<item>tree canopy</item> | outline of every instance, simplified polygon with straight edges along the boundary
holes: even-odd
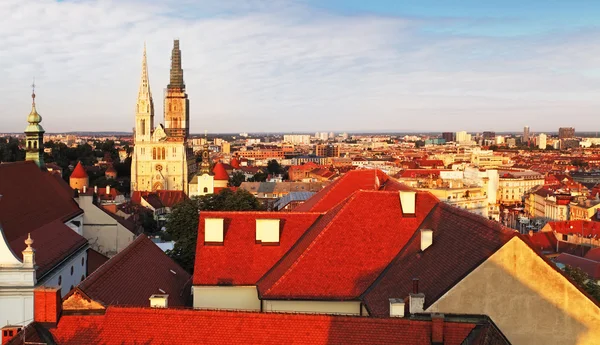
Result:
[[[576,267],[572,267],[567,265],[565,268],[565,273],[580,287],[590,294],[594,298],[598,301],[600,301],[600,286],[592,279],[590,279],[586,272],[585,272],[580,268]]]
[[[174,206],[172,211],[167,220],[166,226],[167,232],[175,242],[173,250],[167,252],[179,265],[189,272],[193,272],[196,248],[198,228],[199,214],[203,211],[241,211],[262,210],[262,206],[258,200],[251,194],[244,190],[238,190],[234,192],[229,189],[225,189],[217,194],[211,194],[184,201]]]

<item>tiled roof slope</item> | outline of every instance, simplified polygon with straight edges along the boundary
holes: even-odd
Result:
[[[165,309],[109,307],[104,315],[63,315],[56,328],[48,329],[57,345],[92,344],[116,345],[125,344],[178,344],[182,345],[195,344],[252,344],[275,345],[283,344],[338,345],[380,344],[381,345],[432,345],[432,322],[427,320],[413,320],[405,318],[374,318],[322,315],[263,313]],[[443,325],[444,345],[459,345],[467,342],[474,345],[484,345],[480,340],[472,341],[490,321],[464,322],[445,321]],[[489,342],[485,345],[506,345],[510,343],[503,341]],[[15,341],[8,344],[13,345],[19,343]]]
[[[9,242],[53,221],[58,220],[64,222],[69,220],[83,212],[69,194],[50,173],[42,172],[33,161],[0,164],[0,192],[2,196],[0,211],[0,220],[6,237]]]
[[[354,170],[348,172],[333,182],[302,204],[296,207],[295,211],[302,212],[310,211],[319,212],[325,212],[348,197],[354,192],[358,190],[375,190],[386,189],[386,184],[392,179],[380,170]],[[400,184],[395,181],[391,183],[395,186],[386,190],[398,190],[402,188]]]
[[[585,258],[596,261],[600,261],[600,247],[598,248],[594,248],[589,250],[585,256]]]
[[[81,162],[78,162],[72,173],[71,172],[70,178],[84,178],[88,177],[88,175],[85,170]]]
[[[161,190],[153,192],[146,192],[134,191],[131,196],[131,201],[136,204],[140,204],[142,197],[146,197],[149,195],[156,195],[162,204],[162,206],[168,207],[172,207],[177,204],[188,199],[187,195],[183,191],[167,190]]]
[[[438,203],[419,228],[433,230],[433,244],[422,253],[420,249],[420,233],[415,233],[403,250],[393,260],[371,287],[363,296],[364,300],[371,315],[380,316],[389,315],[389,298],[406,298],[411,291],[413,278],[419,279],[419,292],[425,293],[425,309],[432,304],[453,286],[488,258],[513,237],[516,233],[496,223],[464,210],[442,203]]]
[[[169,305],[176,306],[183,306],[188,303],[190,287],[190,275],[186,272],[170,258],[154,243],[144,235],[140,235],[127,247],[118,254],[110,259],[76,287],[92,299],[105,305],[120,305],[143,306],[149,305],[149,297],[153,294],[169,294]]]
[[[242,212],[201,212],[200,215],[193,285],[215,285],[219,284],[232,285],[253,285],[277,262],[317,219],[322,214],[316,213],[308,213]],[[280,219],[280,245],[264,245],[255,243],[256,219],[271,219],[273,218]],[[223,245],[204,245],[204,227],[206,218],[223,218],[225,232]]]
[[[358,297],[368,288],[381,272],[406,244],[429,212],[440,201],[430,193],[418,192],[416,196],[416,216],[404,216],[398,192],[357,191],[347,200],[330,212],[335,211],[335,215],[326,223],[321,226],[312,227],[298,243],[259,283],[259,292],[262,298],[269,299],[293,298],[298,299],[353,299]]]

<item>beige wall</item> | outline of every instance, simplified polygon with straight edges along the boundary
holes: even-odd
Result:
[[[134,234],[110,216],[93,204],[93,200],[92,196],[80,196],[77,200],[80,207],[84,210],[83,225],[83,235],[88,241],[91,248],[107,256],[113,256],[129,245],[134,239]]]
[[[513,345],[547,344],[566,345],[589,345],[600,344],[600,309],[565,278],[551,267],[519,238],[514,238],[426,310],[427,312],[488,314]]]
[[[260,303],[256,286],[193,286],[193,308],[220,309],[253,310],[260,311]]]
[[[361,305],[361,301],[304,301],[298,300],[294,301],[278,300],[263,300],[263,311],[268,312],[272,311],[281,312],[312,313],[343,314],[347,314],[360,315]]]

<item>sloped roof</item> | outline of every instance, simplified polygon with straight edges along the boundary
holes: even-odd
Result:
[[[575,220],[571,221],[556,221],[548,222],[547,224],[552,230],[562,234],[571,234],[582,235],[586,237],[590,236],[593,237],[600,238],[600,223],[586,220]]]
[[[168,207],[172,207],[177,204],[190,198],[182,191],[170,190],[157,190],[159,191],[151,192],[148,191],[144,192],[138,191],[134,191],[131,196],[131,201],[136,204],[140,204],[142,197],[146,198],[147,196],[152,195],[157,196],[160,201],[161,205],[159,208],[163,206]]]
[[[343,175],[313,196],[304,203],[296,208],[296,211],[302,212],[306,211],[325,212],[337,204],[351,195],[354,191],[361,190],[378,190],[385,188],[385,184],[391,179],[384,173],[380,170],[352,170]]]
[[[173,306],[182,306],[187,305],[190,294],[190,275],[186,272],[170,258],[153,242],[144,235],[140,235],[128,246],[115,256],[110,259],[80,283],[77,287],[93,300],[106,305],[118,305],[145,306],[149,305],[149,297],[153,294],[169,294],[169,304]]]
[[[258,284],[259,293],[263,298],[272,299],[286,298],[301,299],[353,299],[359,297],[404,246],[439,199],[426,192],[418,192],[416,198],[416,216],[404,217],[398,193],[392,192],[357,191],[349,198],[335,207],[303,236],[300,240],[284,257]]]
[[[214,179],[217,180],[229,180],[229,176],[223,164],[224,163],[219,162],[214,165],[212,172],[214,173]]]
[[[109,258],[102,254],[91,248],[87,250],[87,274],[89,275],[93,273],[95,271],[107,261],[109,260]]]
[[[210,212],[202,211],[200,215],[195,263],[194,277],[193,281],[194,285],[253,285],[279,260],[316,220],[321,215],[317,213],[308,213],[242,212]],[[280,243],[276,246],[257,244],[255,235],[256,227],[256,219],[280,219]],[[223,218],[225,232],[223,246],[204,245],[204,227],[206,218]]]
[[[281,344],[344,345],[374,344],[431,345],[433,323],[431,319],[385,318],[372,318],[345,316],[221,311],[188,310],[174,309],[109,307],[104,314],[80,315],[62,315],[57,327],[46,329],[58,345],[91,344],[119,345],[124,343],[131,344],[170,344],[174,342],[181,345],[196,344],[250,344],[277,345]],[[490,333],[489,329],[496,327],[486,317],[448,317],[443,323],[444,345],[459,345],[467,342],[474,345],[483,345]],[[508,345],[508,341],[501,335],[485,345]],[[19,344],[16,340],[9,345]]]
[[[464,210],[442,203],[438,203],[419,228],[433,230],[433,245],[421,253],[420,246],[420,233],[415,233],[402,251],[395,257],[370,288],[363,296],[370,314],[377,316],[389,315],[389,305],[388,298],[408,296],[411,291],[413,278],[419,279],[419,291],[426,294],[425,309],[432,304],[447,291],[464,277],[488,258],[513,237],[516,233],[494,222]]]
[[[89,176],[88,175],[83,166],[81,162],[79,161],[73,171],[70,176],[70,178],[86,178]]]
[[[585,258],[596,261],[600,261],[600,247],[598,248],[594,248],[589,250],[585,256]]]

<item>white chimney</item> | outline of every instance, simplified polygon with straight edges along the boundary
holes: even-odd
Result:
[[[405,309],[405,303],[403,299],[397,298],[390,298],[389,301],[390,305],[389,307],[390,313],[390,317],[404,317]]]
[[[421,229],[420,231],[421,243],[420,247],[422,252],[428,248],[428,247],[432,245],[433,241],[433,231],[430,229]]]
[[[110,185],[107,185],[106,188],[106,194],[109,195],[110,195]]]
[[[416,192],[414,191],[399,191],[400,201],[403,214],[404,215],[415,215],[416,211]]]
[[[256,242],[264,244],[278,244],[280,239],[280,219],[256,219]]]
[[[423,293],[419,293],[419,279],[414,278],[413,281],[413,287],[412,291],[409,295],[409,310],[410,314],[423,313],[424,309],[425,296]]]
[[[87,187],[85,184],[82,189],[83,193],[85,194],[87,191]]]
[[[150,307],[155,308],[168,308],[168,299],[169,295],[167,294],[154,294],[149,297],[150,302]]]
[[[224,218],[205,218],[205,226],[204,233],[205,231],[204,242],[207,243],[223,243],[224,239]]]
[[[97,195],[98,191],[98,187],[96,186],[94,186],[94,193],[96,193]]]

